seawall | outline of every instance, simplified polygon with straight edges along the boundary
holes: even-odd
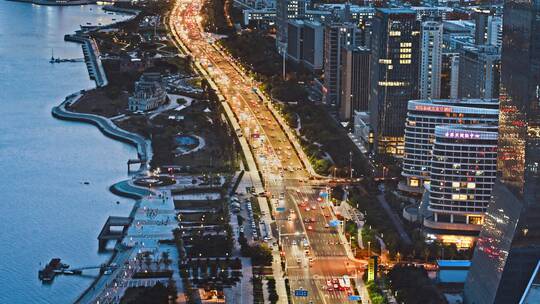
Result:
[[[110,119],[94,114],[78,113],[69,111],[66,107],[78,101],[82,96],[81,92],[68,96],[59,106],[53,107],[51,112],[53,117],[64,120],[76,121],[89,123],[95,125],[104,134],[109,137],[135,146],[137,149],[138,158],[143,161],[140,170],[145,170],[149,168],[148,163],[152,156],[151,142],[140,135],[126,131],[116,126]]]

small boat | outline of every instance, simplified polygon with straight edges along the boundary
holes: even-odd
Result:
[[[91,183],[87,181],[86,181],[82,184],[89,185]]]

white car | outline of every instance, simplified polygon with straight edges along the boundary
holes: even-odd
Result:
[[[293,240],[292,243],[293,246],[296,246],[297,245],[297,241],[295,240]]]

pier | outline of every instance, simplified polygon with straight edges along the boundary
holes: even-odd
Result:
[[[53,258],[44,268],[38,271],[38,278],[45,284],[51,284],[57,275],[82,275],[84,270],[100,269],[100,273],[102,273],[116,269],[118,266],[115,264],[106,264],[106,263],[96,266],[87,266],[75,268],[70,268],[70,266],[66,264],[62,263],[60,258]]]
[[[122,239],[127,229],[132,222],[132,218],[128,217],[109,216],[101,231],[98,236],[99,247],[99,251],[103,251],[106,247],[108,241],[113,240],[117,241]],[[111,230],[111,227],[122,227],[122,231],[115,231]]]
[[[65,35],[64,38],[65,41],[73,42],[82,44],[82,48],[84,57],[84,61],[86,64],[90,78],[96,82],[97,87],[105,87],[108,83],[101,61],[98,47],[94,39],[90,38],[86,33],[79,31],[74,34],[70,35]]]

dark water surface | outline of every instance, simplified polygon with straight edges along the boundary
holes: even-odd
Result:
[[[94,87],[94,83],[89,79],[84,63],[49,64],[52,48],[56,57],[69,58],[82,58],[81,45],[63,42],[64,34],[71,33],[82,24],[110,23],[113,17],[121,21],[122,16],[105,14],[98,6],[48,7],[0,0],[0,255],[0,303],[71,303],[92,281],[92,277],[57,277],[51,286],[43,286],[37,278],[38,267],[53,257],[60,257],[73,267],[97,265],[107,260],[110,255],[97,253],[97,236],[108,215],[128,215],[133,202],[115,196],[108,191],[108,186],[127,177],[126,161],[137,153],[133,147],[114,141],[104,136],[94,126],[57,120],[50,115],[51,108],[61,102],[65,96],[81,89]]]

